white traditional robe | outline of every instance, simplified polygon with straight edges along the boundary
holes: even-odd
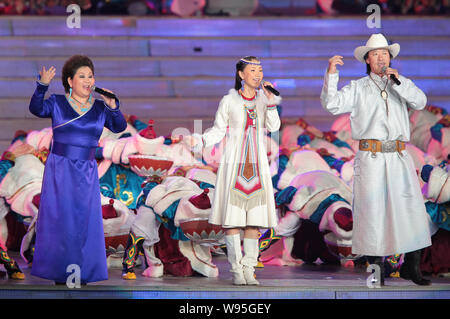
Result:
[[[214,126],[205,132],[202,136],[205,148],[219,142],[227,135],[226,145],[222,155],[217,174],[214,198],[212,204],[212,211],[208,223],[220,225],[226,228],[253,226],[264,228],[276,227],[277,219],[272,182],[268,161],[265,135],[267,130],[271,132],[277,131],[280,126],[280,119],[276,107],[281,101],[281,97],[273,96],[269,102],[263,91],[259,90],[254,101],[245,101],[235,89],[231,89],[227,95],[223,97],[219,105],[215,118]],[[256,133],[251,143],[254,167],[259,172],[259,176],[254,176],[245,183],[239,174],[239,168],[242,163],[242,156],[245,151],[246,135],[247,113],[244,105],[256,104],[257,117],[255,121]],[[261,189],[250,194],[246,194],[235,187],[237,179],[250,188],[253,184],[261,183]]]
[[[377,153],[374,159],[370,151],[358,151],[354,163],[353,236],[352,253],[376,256],[386,256],[414,251],[431,245],[431,241],[424,202],[413,162],[407,151],[402,151],[402,157],[398,152],[388,153]],[[335,115],[350,112],[352,135],[353,140],[369,139],[410,141],[408,107],[417,110],[423,109],[426,104],[426,96],[412,81],[399,75],[400,85],[393,84],[390,80],[386,89],[388,96],[388,114],[379,89],[369,76],[353,81],[338,91],[337,87],[339,76],[338,72],[325,77],[321,95],[321,103],[326,110]],[[383,90],[387,79],[371,73],[372,77]]]

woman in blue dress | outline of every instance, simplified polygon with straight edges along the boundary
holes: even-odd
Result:
[[[102,95],[103,100],[92,99],[92,88],[95,84],[93,63],[88,57],[77,55],[67,60],[62,71],[62,80],[66,94],[62,95],[54,94],[44,101],[44,96],[55,73],[55,67],[46,70],[44,66],[40,74],[41,78],[31,99],[29,108],[31,113],[42,118],[52,118],[53,139],[51,149],[45,166],[39,211],[37,221],[35,249],[31,274],[43,278],[64,284],[70,275],[75,275],[78,269],[82,284],[108,279],[99,186],[98,169],[94,154],[104,127],[115,133],[122,132],[127,126],[126,121],[120,110],[118,101]]]

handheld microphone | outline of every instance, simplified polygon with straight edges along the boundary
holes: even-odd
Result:
[[[279,91],[278,91],[272,87],[268,85],[264,85],[265,90],[266,89],[275,95],[278,96],[280,95]]]
[[[395,76],[396,75],[392,74],[390,76],[391,80],[392,80],[398,85],[402,84],[401,83]],[[387,68],[386,66],[385,66],[382,67],[382,71],[385,75]]]
[[[98,93],[105,96],[110,98],[114,98],[115,100],[119,100],[118,99],[115,94],[108,92],[102,89],[95,86],[92,86],[92,90],[93,90]]]

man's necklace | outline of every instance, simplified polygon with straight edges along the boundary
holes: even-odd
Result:
[[[386,111],[388,116],[389,115],[389,111],[388,104],[387,99],[388,101],[388,94],[386,90],[389,80],[387,80],[385,85],[384,89],[381,89],[381,88],[372,77],[369,73],[370,80],[371,79],[378,88],[380,90],[380,94],[382,98],[385,102],[386,106]]]

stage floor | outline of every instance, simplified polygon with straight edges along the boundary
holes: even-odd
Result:
[[[207,278],[200,275],[191,277],[183,277],[165,276],[161,278],[148,278],[141,275],[143,270],[142,266],[136,269],[137,281],[128,281],[121,279],[121,269],[109,269],[109,280],[71,289],[65,286],[55,286],[53,282],[35,277],[30,275],[30,270],[16,253],[11,253],[27,277],[22,281],[11,280],[4,276],[0,279],[0,299],[14,298],[39,299],[115,298],[122,299],[450,299],[450,278],[432,277],[432,285],[424,287],[418,286],[409,281],[398,278],[387,278],[383,288],[368,288],[366,281],[370,274],[363,269],[323,265],[276,266],[270,265],[256,269],[257,278],[260,282],[260,286],[232,286],[230,268],[225,256],[214,256],[213,260],[219,269],[219,278]]]

